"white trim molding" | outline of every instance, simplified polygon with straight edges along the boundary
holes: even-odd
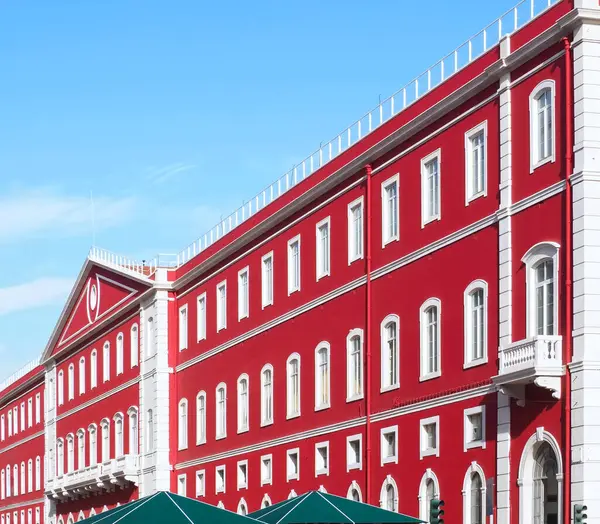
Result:
[[[551,163],[555,162],[556,150],[556,122],[555,118],[556,108],[556,92],[554,80],[546,79],[538,84],[532,91],[529,96],[529,116],[530,126],[529,130],[530,144],[530,173],[534,173],[535,169],[547,163]],[[538,158],[543,154],[537,149],[539,146],[539,127],[537,119],[537,108],[535,107],[538,102],[538,98],[549,89],[551,105],[549,118],[551,126],[550,146],[551,150],[548,155]]]

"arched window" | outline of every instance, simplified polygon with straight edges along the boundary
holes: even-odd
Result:
[[[95,509],[93,508],[92,508],[89,513],[88,519],[89,518],[90,518],[96,515]]]
[[[188,405],[186,399],[182,399],[179,403],[178,412],[178,449],[182,450],[187,448],[188,444]]]
[[[487,362],[487,303],[488,287],[486,282],[482,280],[476,280],[467,287],[464,293],[464,338],[465,342],[464,353],[464,366],[469,367]]]
[[[4,500],[5,496],[5,471],[3,468],[0,474],[0,500]]]
[[[221,509],[225,509],[225,507],[222,501],[219,501],[217,505],[217,507]]]
[[[79,522],[85,520],[85,516],[82,510],[81,512],[80,510],[77,521]]]
[[[127,412],[128,416],[128,453],[134,455],[138,453],[138,441],[139,437],[138,432],[138,409],[135,407],[130,407]]]
[[[68,397],[69,401],[74,399],[75,384],[75,368],[73,363],[71,363],[68,367]]]
[[[153,318],[151,315],[146,322],[147,333],[145,338],[147,351],[146,352],[147,357],[153,356],[155,352],[155,342],[154,325]]]
[[[265,494],[263,497],[261,504],[261,509],[263,509],[271,506],[272,504],[272,502],[268,494]]]
[[[244,516],[248,514],[247,504],[246,503],[243,497],[239,502],[238,505],[237,509],[237,513]]]
[[[110,421],[106,418],[101,421],[101,437],[102,441],[101,444],[102,458],[102,462],[107,462],[110,458]]]
[[[300,357],[296,352],[287,359],[287,419],[299,416],[301,407],[300,398]]]
[[[200,391],[196,398],[196,440],[197,446],[206,442],[206,394],[204,391]]]
[[[57,400],[59,406],[64,404],[64,374],[63,370],[58,371],[57,386]],[[9,434],[10,436],[11,418],[11,414],[9,411]],[[15,420],[15,425],[17,424]]]
[[[420,347],[421,357],[421,380],[437,377],[441,375],[441,303],[439,299],[435,298],[430,298],[420,307],[421,339]]]
[[[33,491],[33,460],[29,458],[27,465],[27,489],[28,493],[34,492]]]
[[[399,317],[396,315],[387,315],[381,323],[381,391],[387,391],[399,387]]]
[[[237,405],[238,415],[238,433],[240,432],[247,431],[249,427],[249,380],[247,374],[243,374],[238,379],[237,385],[238,391]]]
[[[124,361],[124,337],[123,333],[118,333],[116,341],[116,374],[118,375],[123,373]]]
[[[35,462],[35,490],[38,491],[41,489],[41,457],[37,455]]]
[[[146,449],[145,447],[147,453],[153,451],[154,434],[154,430],[153,413],[152,409],[148,409],[146,416],[146,430],[145,441]]]
[[[84,429],[79,429],[77,432],[77,469],[83,469],[86,467],[85,452],[85,442],[86,434]]]
[[[74,438],[73,434],[68,434],[66,438],[67,446],[67,472],[72,472],[75,470],[74,461]]]
[[[485,524],[486,506],[485,494],[486,490],[484,481],[485,477],[483,470],[476,462],[473,462],[466,472],[463,484],[463,520],[464,524]]]
[[[226,437],[226,415],[227,408],[226,403],[226,386],[224,383],[220,383],[216,389],[216,438],[218,439]]]
[[[130,331],[130,364],[131,368],[132,368],[138,365],[139,345],[139,339],[138,326],[137,324],[133,324]]]
[[[11,472],[10,465],[6,465],[6,496],[9,497],[11,496]]]
[[[90,389],[97,387],[97,352],[95,348],[91,353],[90,366]]]
[[[82,356],[79,361],[79,395],[81,395],[85,394],[86,385],[85,364],[85,357]]]
[[[110,380],[110,346],[109,342],[105,342],[103,348],[103,381],[106,382]]]
[[[431,469],[427,469],[421,480],[419,491],[419,509],[420,513],[419,518],[429,523],[430,517],[430,510],[431,500],[435,498],[440,499],[439,483],[436,475]]]
[[[392,476],[388,474],[382,485],[380,493],[380,507],[390,511],[398,512],[398,491],[397,486]]]
[[[362,502],[362,495],[360,487],[357,482],[353,480],[348,490],[347,494],[347,498],[354,501],[358,502]]]
[[[326,342],[321,342],[317,347],[315,351],[315,409],[319,410],[330,407],[330,345]]]
[[[273,368],[271,364],[266,364],[261,371],[261,425],[264,426],[273,423]]]
[[[24,461],[22,461],[20,467],[21,481],[20,479],[21,489],[21,494],[25,494],[27,489],[26,482],[26,466]]]
[[[538,167],[548,162],[554,162],[555,156],[554,138],[555,132],[555,83],[551,80],[545,80],[539,84],[532,92],[529,99],[530,105],[530,122],[531,158],[530,172],[532,172]]]
[[[123,417],[123,413],[118,413],[114,415],[115,429],[115,458],[122,456],[124,453],[124,440]]]
[[[351,401],[363,398],[363,344],[362,340],[363,336],[363,329],[354,329],[349,332],[347,339],[347,401]]]
[[[97,428],[95,424],[91,424],[88,428],[89,438],[89,465],[94,467],[97,463]]]

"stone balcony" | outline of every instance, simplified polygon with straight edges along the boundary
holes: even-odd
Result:
[[[524,386],[531,383],[550,390],[554,398],[560,398],[561,392],[561,378],[565,373],[562,360],[562,336],[535,336],[530,338],[518,341],[499,349],[499,374],[493,378],[493,382],[498,385],[501,391],[517,399],[518,404],[524,403]]]
[[[123,487],[130,483],[138,485],[139,479],[139,455],[124,455],[92,466],[66,473],[48,480],[45,491],[47,496],[58,499],[70,499],[106,491],[111,491],[118,487]]]

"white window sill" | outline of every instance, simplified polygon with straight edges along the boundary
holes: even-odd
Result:
[[[322,470],[317,470],[315,473],[315,475],[316,477],[321,476],[329,476],[329,471],[328,469],[324,469]]]
[[[288,289],[288,296],[292,295],[292,294],[300,291],[300,288],[296,288],[294,289]]]
[[[246,428],[238,428],[237,433],[238,434],[240,434],[245,433],[249,431],[249,427],[244,427]]]
[[[300,412],[292,414],[287,414],[286,416],[286,420],[289,420],[294,419],[300,417]]]
[[[330,276],[330,272],[326,272],[316,276],[316,280],[317,282],[324,278],[328,277]]]
[[[399,389],[401,385],[397,384],[393,384],[395,385],[382,386],[380,389],[380,393],[383,393]]]
[[[347,467],[347,473],[348,471],[357,470],[362,470],[362,463],[355,463],[351,464],[348,464]]]
[[[241,320],[249,318],[249,314],[244,314],[246,315],[240,316],[238,314],[238,322],[242,321]]]
[[[356,395],[352,395],[354,396],[347,397],[346,401],[347,403],[352,402],[363,399],[364,398],[364,394],[360,393],[362,394]]]
[[[299,479],[298,475],[294,475],[290,476],[287,476],[287,480],[288,482],[290,481],[299,480]]]
[[[247,489],[247,485],[238,485],[237,488],[238,491]]]
[[[225,493],[225,489],[216,489],[216,494]]]
[[[397,454],[396,456],[388,457],[383,457],[381,461],[382,466],[386,464],[391,464],[389,463],[398,464],[398,459]]]
[[[484,190],[472,195],[467,196],[466,206],[467,206],[472,202],[478,199],[483,198],[487,196],[487,192],[488,191]],[[487,177],[487,173],[483,176]]]
[[[261,487],[267,485],[272,485],[272,479],[261,479]]]
[[[204,336],[202,337],[197,339],[197,341],[198,343],[204,340],[206,340],[206,336]]]
[[[421,229],[422,229],[427,225],[436,221],[440,221],[441,219],[441,215],[431,216],[433,217],[423,218],[422,220]]]
[[[196,441],[196,446],[198,446],[206,444],[206,439],[200,441]]]
[[[483,365],[488,363],[487,355],[482,358],[466,362],[463,365],[463,369],[466,369],[475,367]]]
[[[383,239],[382,244],[382,249],[383,249],[388,245],[394,242],[398,242],[399,240],[399,235],[393,235],[395,236],[385,239]]]
[[[330,408],[331,407],[330,404],[325,404],[323,405],[315,406],[314,410],[315,412],[325,410]]]
[[[550,163],[554,163],[555,159],[554,155],[552,155],[548,157],[535,163],[532,163],[530,167],[530,174],[533,174],[535,170],[544,165]]]
[[[466,451],[469,449],[473,449],[477,448],[486,449],[486,442],[482,440],[477,440],[479,441],[466,442],[464,447],[464,451]]]
[[[188,446],[186,445],[182,446],[180,446],[178,447],[178,451],[187,450],[188,448]]]
[[[437,372],[427,374],[419,376],[419,381],[422,382],[436,378],[440,377],[441,375],[441,371],[437,371]]]
[[[261,427],[265,427],[273,424],[273,420],[269,420],[267,421],[262,421],[261,423]]]
[[[351,257],[348,261],[348,266],[352,265],[353,263],[364,259],[362,252],[360,255],[357,255],[352,258]]]
[[[268,307],[273,305],[273,301],[265,303],[262,304],[262,308],[263,310],[267,308]]]
[[[215,439],[217,440],[221,440],[226,438],[228,436],[225,434],[221,434],[223,435],[216,435]]]
[[[439,456],[439,448],[434,448],[436,449],[425,450],[421,450],[420,456],[421,460],[425,457],[432,456],[440,457]]]
[[[226,326],[220,326],[222,327],[217,327],[217,333],[218,333],[223,330],[226,329]]]

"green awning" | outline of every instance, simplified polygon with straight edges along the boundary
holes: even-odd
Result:
[[[311,491],[304,494],[249,514],[248,516],[265,524],[380,524],[417,523],[424,522],[419,519],[383,509],[370,505],[345,498],[317,491]]]
[[[257,522],[245,516],[202,502],[163,491],[96,515],[82,521],[88,524],[188,524],[257,524]]]

